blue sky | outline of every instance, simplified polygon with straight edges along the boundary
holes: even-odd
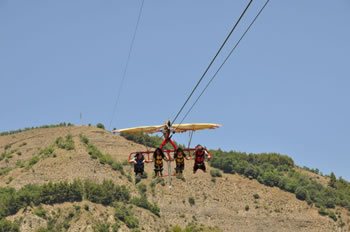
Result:
[[[208,147],[251,152],[277,152],[290,155],[298,165],[318,168],[325,173],[333,172],[350,180],[348,165],[350,161],[350,90],[350,33],[348,29],[350,2],[346,0],[306,0],[283,1],[271,0],[271,2],[185,122],[212,122],[224,124],[222,128],[214,131],[196,132],[193,143],[202,143]],[[112,116],[112,111],[137,17],[140,0],[76,0],[48,1],[0,0],[0,102],[1,106],[0,131],[65,121],[80,124],[79,116],[82,112],[84,124],[101,122],[108,125]],[[167,119],[172,119],[203,72],[247,2],[227,0],[216,1],[202,0],[182,1],[146,0],[117,113],[113,120],[113,126],[118,128],[143,125],[161,124]],[[213,67],[217,67],[264,1],[256,0],[242,23]],[[187,134],[175,137],[184,144],[188,137]]]

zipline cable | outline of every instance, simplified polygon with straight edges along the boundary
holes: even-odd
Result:
[[[132,39],[130,45],[127,58],[126,64],[124,68],[121,81],[119,86],[118,91],[117,97],[113,108],[112,115],[109,125],[109,129],[113,129],[111,127],[116,111],[118,107],[122,90],[125,80],[129,64],[133,48],[135,40],[139,25],[143,9],[144,4],[144,0],[142,0],[142,1],[138,14],[137,22],[135,28]]]
[[[188,102],[199,85],[214,62],[219,54],[234,31],[238,25],[248,9],[253,1],[254,0],[250,0],[246,7],[227,36],[217,52],[202,75],[201,77],[184,103],[174,118],[171,124],[173,124],[176,120]]]
[[[251,28],[258,18],[265,8],[269,2],[271,0],[267,0],[261,9],[253,20],[240,38],[227,56],[223,62],[219,67],[215,73],[200,94],[192,105],[186,113],[185,115],[179,124],[180,125],[181,125],[193,108],[212,82],[215,78],[221,69],[238,46],[247,33]]]

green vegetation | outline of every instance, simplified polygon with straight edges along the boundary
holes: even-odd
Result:
[[[92,159],[98,159],[100,163],[104,165],[107,164],[111,166],[113,170],[120,171],[122,175],[126,175],[125,174],[122,163],[113,160],[113,159],[109,154],[105,154],[98,149],[95,145],[93,145],[85,135],[80,134],[80,140],[87,148],[88,153]]]
[[[111,230],[109,230],[111,225],[108,223],[99,223],[93,226],[93,228],[94,232],[108,232]]]
[[[293,160],[288,156],[275,153],[251,154],[232,151],[226,152],[220,150],[212,150],[213,158],[210,162],[211,166],[221,170],[225,173],[236,173],[247,177],[251,179],[256,179],[262,184],[273,187],[277,187],[281,189],[295,194],[298,199],[307,201],[309,204],[313,204],[319,208],[333,208],[336,206],[340,206],[350,210],[350,183],[342,178],[337,179],[333,172],[330,174],[328,186],[325,186],[315,180],[311,179],[308,175],[302,173],[297,170]],[[153,147],[157,147],[160,143],[162,139],[157,136],[150,136],[146,134],[129,134],[121,133],[121,135],[127,139],[146,146]],[[319,175],[323,174],[317,169],[311,169],[304,167],[303,169]],[[210,175],[215,176],[218,175],[214,170]],[[151,183],[152,192],[156,183]],[[215,177],[211,180],[215,183]]]
[[[61,137],[58,137],[55,142],[55,144],[56,144],[58,148],[68,150],[68,151],[70,150],[74,150],[75,148],[75,147],[72,135],[68,134],[65,138]]]
[[[6,150],[4,152],[0,154],[0,161],[5,160],[11,159],[13,157],[12,153],[13,155],[13,153]]]
[[[256,193],[253,195],[253,196],[255,200],[260,199],[260,195]]]
[[[193,197],[189,197],[188,201],[191,206],[195,205],[195,199]]]
[[[0,176],[8,174],[12,169],[11,167],[4,167],[0,168]]]
[[[105,129],[105,126],[101,123],[97,123],[96,127],[101,129]]]
[[[93,228],[94,232],[109,232],[111,227],[112,231],[113,232],[117,232],[119,230],[120,226],[119,222],[112,225],[110,223],[104,222],[100,222],[93,226]]]
[[[107,205],[112,205],[113,202],[129,202],[130,198],[129,190],[124,186],[115,185],[112,181],[105,181],[101,184],[96,184],[89,181],[82,182],[77,180],[71,183],[66,182],[50,183],[39,186],[40,185],[26,185],[21,189],[16,191],[14,188],[0,188],[0,219],[16,213],[20,209],[31,205],[50,204],[50,205],[58,203],[69,202],[79,202],[85,199],[95,203]],[[43,215],[43,212],[38,213]]]
[[[84,197],[88,200],[92,202],[101,204],[106,205],[111,205],[114,201],[128,202],[130,198],[130,194],[128,190],[127,190],[125,186],[120,186],[116,185],[111,181],[105,181],[104,180],[102,184],[97,184],[90,181],[86,181],[84,184],[85,192]]]
[[[335,174],[332,172],[331,171],[329,183],[328,185],[333,188],[336,188],[336,180],[337,182]]]
[[[44,207],[40,206],[36,208],[35,208],[33,212],[36,216],[46,219],[47,213],[43,208]]]
[[[287,156],[273,153],[265,154],[250,154],[238,152],[224,152],[219,150],[217,151],[212,151],[213,157],[211,164],[214,167],[222,170],[226,173],[236,173],[251,178],[256,179],[262,184],[273,187],[277,187],[281,189],[295,194],[298,199],[307,201],[309,204],[313,204],[317,207],[322,208],[334,208],[336,205],[344,207],[350,210],[350,183],[341,178],[336,180],[335,174],[331,175],[329,186],[325,186],[306,175],[296,171],[293,160]]]
[[[49,125],[46,125],[35,127],[26,128],[17,130],[2,132],[1,131],[0,136],[10,135],[19,133],[30,130],[44,128],[50,128],[63,127],[67,127],[74,126],[74,125],[70,123],[65,123],[66,122],[62,123]]]
[[[211,176],[214,177],[222,177],[222,172],[220,170],[216,169],[211,169],[210,172]]]
[[[39,156],[33,156],[28,162],[26,168],[30,169],[28,168],[30,168],[38,162],[39,162],[40,158]]]
[[[29,160],[26,162],[18,160],[16,163],[16,167],[20,167],[21,168],[25,167],[27,170],[31,168],[43,158],[53,157],[55,156],[54,151],[54,146],[52,145],[43,149],[39,149],[41,150]]]
[[[199,225],[196,223],[193,222],[189,224],[184,228],[180,228],[182,227],[178,225],[173,226],[170,230],[170,232],[219,232],[223,231],[219,228],[217,227],[210,227],[203,225]]]
[[[144,196],[140,196],[142,197],[136,197],[132,198],[131,203],[132,203],[137,206],[148,210],[154,214],[159,217],[160,215],[160,211],[159,207],[155,204],[150,203],[146,197]]]
[[[15,221],[14,223],[10,221],[3,219],[1,219],[0,222],[0,232],[17,232],[21,231],[19,230],[19,226]]]
[[[138,219],[133,215],[130,205],[128,208],[125,204],[120,203],[116,203],[115,206],[115,219],[123,222],[130,228],[137,228],[139,227],[139,223]]]
[[[159,207],[155,204],[153,204],[147,200],[147,186],[141,183],[142,184],[138,184],[137,188],[138,188],[140,195],[140,197],[133,197],[131,201],[131,203],[137,206],[145,209],[148,210],[157,216],[160,216],[160,211]]]
[[[54,146],[49,146],[45,148],[40,150],[39,153],[39,155],[43,157],[44,158],[53,156],[54,150]]]

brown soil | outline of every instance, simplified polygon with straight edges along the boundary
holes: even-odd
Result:
[[[150,186],[152,179],[152,164],[146,164],[146,170],[149,178],[140,181],[148,186],[148,198],[159,206],[161,210],[161,218],[157,217],[146,210],[134,207],[134,211],[139,218],[141,231],[165,231],[170,227],[174,225],[186,226],[190,222],[218,227],[224,231],[309,231],[350,231],[349,214],[345,209],[338,209],[346,226],[340,228],[339,222],[335,222],[329,218],[319,215],[317,208],[307,205],[306,202],[297,200],[293,194],[259,184],[257,181],[248,179],[238,175],[225,174],[219,178],[212,178],[209,173],[211,167],[208,167],[208,173],[204,173],[199,170],[196,174],[192,173],[192,161],[187,161],[184,174],[185,180],[171,177],[171,187],[169,187],[170,178],[164,178],[165,185],[157,184],[153,194]],[[14,151],[11,158],[0,161],[0,168],[7,167],[13,168],[10,172],[0,176],[0,187],[9,186],[18,189],[29,183],[35,183],[39,184],[66,180],[71,181],[75,179],[88,179],[99,182],[109,178],[118,184],[127,185],[134,195],[138,194],[135,185],[119,172],[113,170],[110,166],[100,164],[98,160],[91,159],[84,146],[79,139],[79,134],[85,134],[94,145],[102,151],[111,155],[115,160],[122,161],[126,160],[130,151],[145,150],[145,147],[126,140],[122,137],[113,135],[103,130],[92,127],[81,126],[83,127],[68,127],[45,129],[35,129],[17,134],[0,137],[0,153],[4,152],[6,144],[12,146],[6,151]],[[81,211],[70,222],[69,231],[93,231],[93,225],[99,222],[106,222],[114,223],[114,213],[113,208],[87,202],[78,202],[43,207],[49,214],[60,211],[63,216],[79,206]],[[69,151],[55,148],[55,157],[43,158],[31,168],[27,169],[18,167],[18,161],[27,162],[42,148],[49,146],[60,136],[65,136],[71,134],[75,142],[75,150]],[[47,223],[46,219],[38,217],[33,213],[34,209],[29,208],[7,218],[11,220],[22,218],[21,231],[34,231],[40,227],[45,227]],[[319,179],[322,183],[326,181],[323,177],[319,177],[315,174],[309,173],[311,178]],[[131,166],[126,166],[124,171],[133,175]],[[129,231],[125,224],[120,231]],[[257,194],[261,197],[254,200],[253,194]],[[194,198],[194,205],[189,203],[190,198]],[[84,210],[84,205],[89,205],[89,211]],[[167,169],[165,164],[165,174]]]

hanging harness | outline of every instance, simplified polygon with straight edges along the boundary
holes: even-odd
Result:
[[[182,155],[176,154],[175,157],[175,161],[177,166],[183,165],[184,163],[184,161],[185,157],[183,153],[180,154]]]
[[[204,163],[205,159],[205,152],[202,152],[202,154],[198,154],[196,151],[195,158],[195,164],[200,165],[202,165]]]

